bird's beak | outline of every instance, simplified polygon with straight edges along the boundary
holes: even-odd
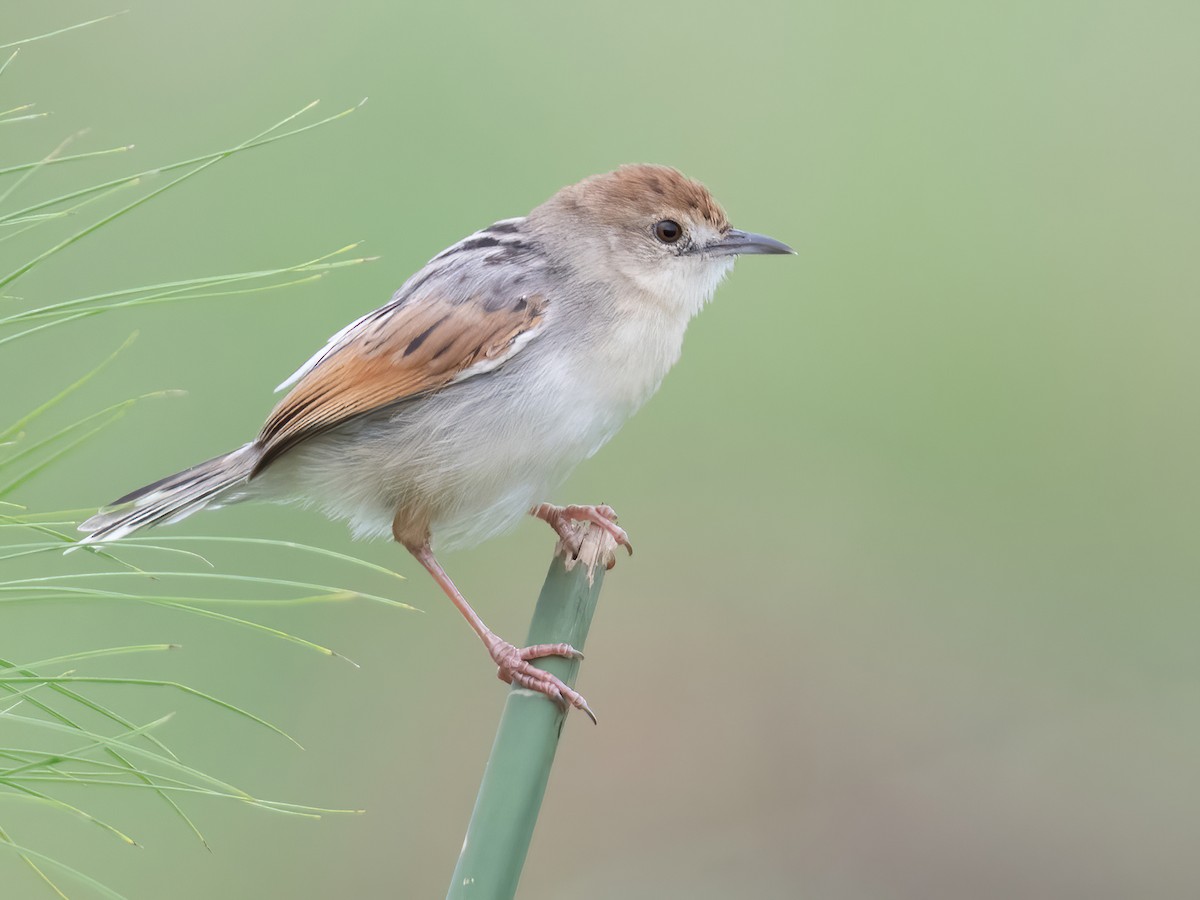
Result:
[[[718,241],[696,249],[700,254],[714,256],[762,254],[796,254],[794,250],[786,244],[765,235],[747,232],[736,229],[730,229]]]

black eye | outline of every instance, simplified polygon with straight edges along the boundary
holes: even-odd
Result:
[[[654,233],[657,239],[666,244],[672,244],[678,241],[682,237],[683,231],[682,227],[675,221],[667,219],[657,222],[654,227]]]

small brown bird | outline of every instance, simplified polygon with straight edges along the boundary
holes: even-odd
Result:
[[[594,454],[653,393],[680,354],[684,331],[741,254],[786,254],[794,251],[774,239],[733,229],[707,189],[672,168],[632,164],[564,188],[525,217],[499,221],[439,253],[401,287],[388,303],[340,331],[278,389],[290,388],[253,442],[125,495],[80,525],[86,543],[117,539],[145,527],[179,520],[201,509],[247,499],[305,502],[348,522],[356,537],[391,535],[420,561],[482,639],[503,679],[593,714],[580,694],[529,661],[549,655],[579,655],[566,644],[518,648],[489,631],[435,559],[434,549],[471,546],[513,527],[528,513],[546,521],[562,536],[569,536],[573,519],[595,523],[632,551],[610,507],[554,506],[543,501],[580,462]]]

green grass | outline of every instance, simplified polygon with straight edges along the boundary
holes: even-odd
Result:
[[[89,665],[116,658],[134,668],[136,659],[179,651],[173,642],[65,650],[51,657],[22,661],[20,647],[4,646],[4,614],[19,604],[140,604],[183,616],[197,616],[336,658],[335,649],[227,610],[281,605],[365,600],[407,609],[406,604],[346,587],[225,570],[208,559],[226,545],[250,545],[263,554],[296,554],[329,560],[347,572],[400,578],[383,567],[323,548],[263,538],[173,536],[133,537],[99,547],[77,545],[74,524],[92,510],[41,511],[20,504],[22,489],[70,464],[89,441],[147,400],[171,399],[179,392],[162,390],[110,404],[57,427],[45,426],[67,398],[86,392],[137,334],[68,384],[55,388],[30,379],[28,390],[48,395],[0,427],[0,847],[32,869],[50,896],[68,897],[81,887],[87,896],[122,896],[69,863],[72,848],[62,841],[51,847],[32,846],[20,837],[23,809],[40,807],[93,824],[117,845],[136,846],[139,825],[117,824],[56,794],[65,789],[90,798],[114,790],[150,793],[202,845],[208,844],[184,806],[199,797],[233,800],[273,813],[310,818],[345,812],[262,798],[191,766],[160,735],[171,714],[139,722],[120,712],[120,699],[149,689],[199,703],[214,714],[244,719],[298,746],[298,741],[259,713],[178,681],[143,676],[90,674]],[[18,188],[28,191],[49,166],[80,165],[133,149],[125,146],[65,154],[69,138],[37,161],[0,161],[0,336],[0,348],[52,328],[70,326],[92,316],[140,309],[154,304],[189,302],[291,289],[368,259],[352,256],[356,243],[313,259],[249,271],[189,278],[77,296],[20,300],[8,293],[23,277],[55,262],[60,253],[231,157],[341,120],[357,107],[301,124],[314,102],[234,146],[16,206],[10,203]],[[44,115],[32,102],[6,101],[0,79],[0,126],[18,126]],[[1,46],[0,77],[13,64],[24,45],[106,20],[109,16]],[[17,236],[36,237],[50,234],[34,252],[6,260],[2,252]],[[110,703],[96,699],[97,690],[117,697]],[[72,549],[87,557],[83,572],[80,567]]]

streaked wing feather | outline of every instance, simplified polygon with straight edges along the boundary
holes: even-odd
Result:
[[[477,297],[462,299],[427,294],[417,302],[396,305],[383,316],[367,315],[338,335],[300,376],[291,390],[274,409],[258,437],[264,451],[258,469],[297,442],[360,415],[433,390],[495,368],[521,349],[542,322],[546,305],[544,297],[524,295],[502,305]]]

